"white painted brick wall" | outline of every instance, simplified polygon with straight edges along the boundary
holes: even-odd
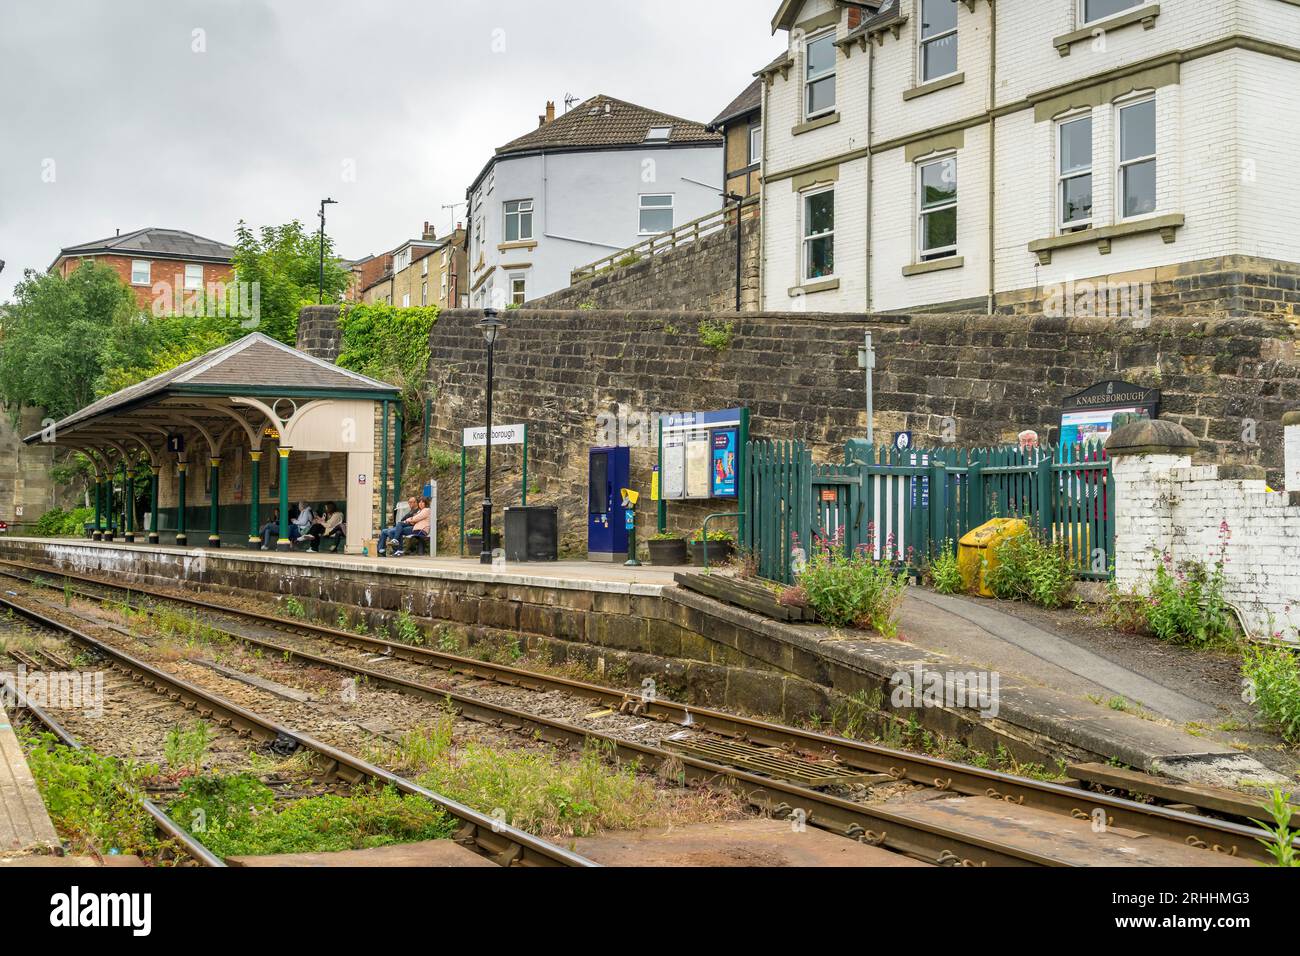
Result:
[[[998,118],[995,226],[995,290],[1007,292],[1098,276],[1153,282],[1163,266],[1233,254],[1300,261],[1300,192],[1294,188],[1294,157],[1300,154],[1300,62],[1232,48],[1182,64],[1180,84],[1158,89],[1158,214],[1183,212],[1187,223],[1170,245],[1154,234],[1117,239],[1106,256],[1093,245],[1057,251],[1046,267],[1028,249],[1028,243],[1055,234],[1055,126],[1036,122],[1031,108]],[[1022,102],[1039,92],[1166,52],[1190,50],[1237,33],[1300,48],[1300,6],[1278,0],[1163,0],[1153,30],[1132,24],[1073,45],[1069,57],[1060,57],[1051,39],[1077,28],[1077,0],[998,0],[997,106]],[[958,152],[960,269],[904,278],[900,269],[914,260],[916,220],[915,171],[898,149],[873,158],[872,309],[883,311],[985,296],[988,290],[987,197],[989,150],[987,125],[965,129],[965,147]],[[966,77],[961,85],[905,101],[902,94],[918,83],[917,38],[919,0],[899,0],[911,17],[897,39],[887,32],[876,50],[874,140],[877,144],[979,115],[988,105],[990,3],[958,4],[959,69]],[[794,37],[795,67],[768,91],[769,147],[765,170],[782,171],[862,147],[868,130],[867,56],[859,50],[839,58],[841,123],[797,137],[788,133],[801,115],[802,38]],[[768,215],[787,222],[765,234],[765,308],[787,308],[790,277],[798,272],[788,232],[795,203],[783,181],[769,186]],[[1115,108],[1109,104],[1094,109],[1094,224],[1102,227],[1117,219]],[[866,273],[866,245],[846,241],[836,242],[837,272],[857,276]],[[837,205],[837,225],[868,212],[867,201],[849,190]],[[840,294],[807,303],[810,309],[862,309],[865,299],[851,297],[842,286]],[[826,0],[810,0],[800,18],[826,10]]]
[[[1300,595],[1300,506],[1290,505],[1287,493],[1267,491],[1264,480],[1219,480],[1217,466],[1191,466],[1188,457],[1156,455],[1113,458],[1116,495],[1115,580],[1125,591],[1144,586],[1165,554],[1175,565],[1191,559],[1210,565],[1225,558],[1226,599],[1239,608],[1253,634],[1264,637],[1271,634],[1292,641],[1299,640],[1300,608],[1292,605]],[[1287,437],[1287,474],[1300,467],[1300,434]],[[1286,430],[1300,432],[1300,425]]]

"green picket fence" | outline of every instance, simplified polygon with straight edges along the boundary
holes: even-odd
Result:
[[[1011,447],[914,449],[906,451],[849,441],[843,464],[812,464],[810,451],[800,442],[748,442],[745,455],[746,493],[742,508],[749,516],[742,544],[755,556],[760,576],[791,583],[795,548],[834,547],[920,568],[945,548],[952,548],[965,533],[995,517],[1021,517],[1042,535],[1065,546],[1078,577],[1108,579],[1114,540],[1113,483],[1109,462],[1101,449],[1066,446],[1058,450]]]

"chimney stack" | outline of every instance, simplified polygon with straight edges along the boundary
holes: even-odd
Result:
[[[432,228],[429,222],[425,220],[423,227],[422,239],[427,240],[432,240],[436,238],[436,230]]]
[[[546,122],[549,123],[555,121],[556,107],[554,101],[547,101],[546,108]]]

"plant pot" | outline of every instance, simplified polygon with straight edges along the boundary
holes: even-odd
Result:
[[[688,560],[687,543],[684,538],[676,539],[651,539],[647,543],[651,565],[686,565]]]
[[[466,540],[466,554],[472,556],[482,554],[482,539],[481,535],[467,535]],[[492,532],[489,537],[489,552],[494,551],[501,548],[501,534],[498,532]]]
[[[730,540],[708,541],[708,559],[709,567],[725,563],[733,556],[735,548],[734,541]],[[699,541],[691,541],[688,545],[692,563],[700,566],[704,566],[704,543]]]

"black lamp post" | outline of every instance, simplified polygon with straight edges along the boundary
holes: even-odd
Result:
[[[486,412],[484,497],[482,509],[482,549],[480,557],[481,564],[492,564],[491,530],[492,522],[491,475],[492,425],[493,421],[492,406],[494,345],[499,334],[505,327],[505,323],[501,321],[497,310],[489,308],[484,310],[484,317],[478,324],[487,345],[486,360]]]
[[[323,268],[324,252],[325,208],[326,204],[338,204],[330,198],[321,199],[319,215],[320,222],[319,239],[319,261],[318,284],[318,304],[323,304]]]
[[[734,192],[729,192],[724,195],[726,199],[736,204],[736,223],[737,229],[735,275],[735,310],[738,312],[742,311],[742,263],[743,225],[741,216],[744,197]]]

